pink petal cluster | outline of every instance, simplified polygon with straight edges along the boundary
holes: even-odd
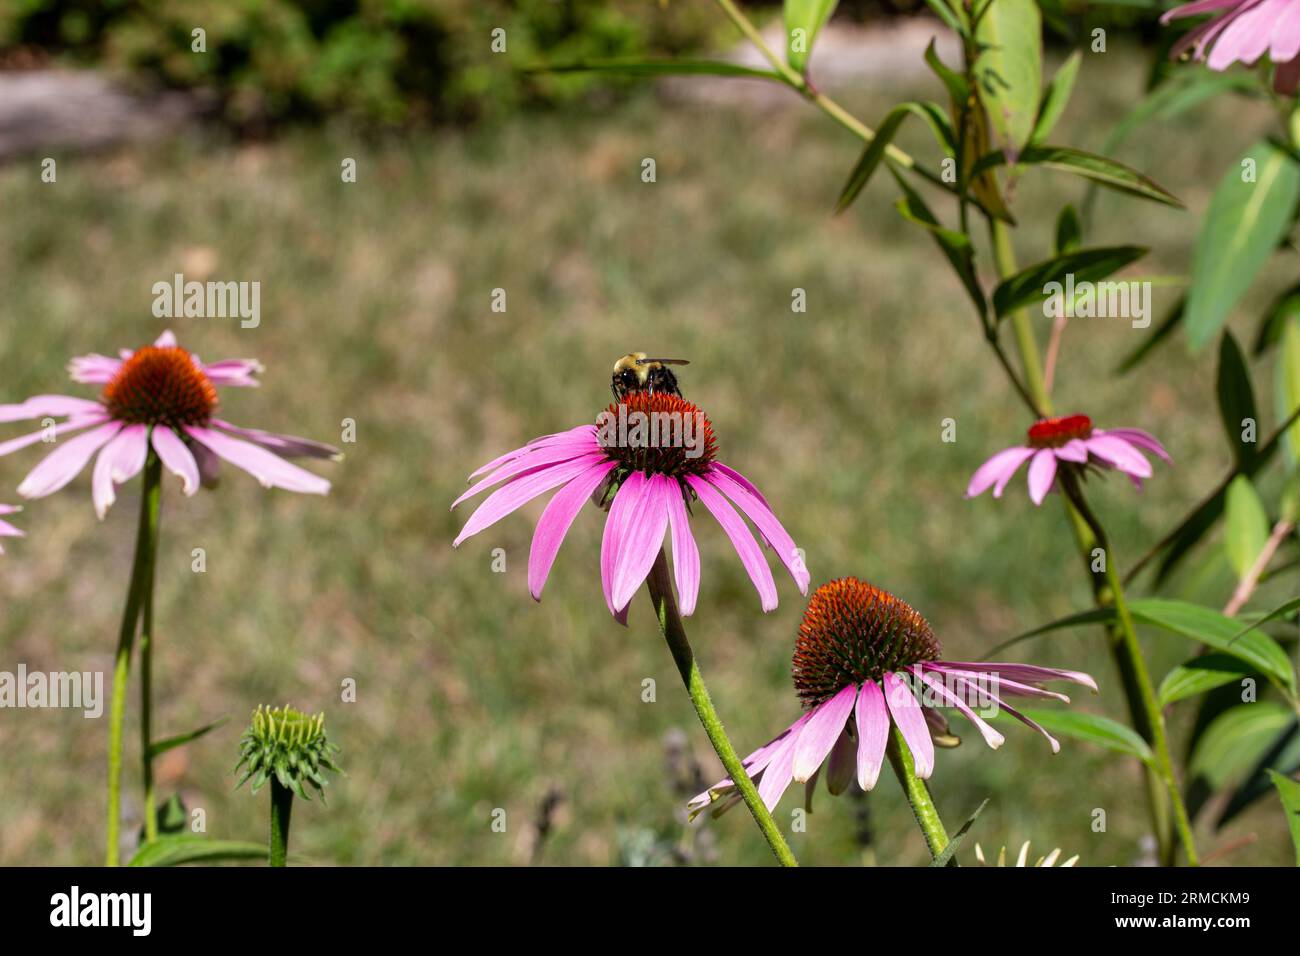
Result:
[[[968,485],[966,497],[976,497],[992,486],[994,497],[1000,497],[1008,482],[1025,462],[1029,460],[1028,479],[1029,497],[1038,506],[1054,485],[1060,465],[1116,470],[1126,474],[1140,489],[1142,480],[1152,476],[1152,466],[1142,451],[1150,451],[1168,463],[1172,460],[1162,445],[1153,436],[1139,429],[1125,428],[1104,430],[1094,429],[1086,416],[1079,415],[1043,420],[1030,428],[1028,444],[1004,449],[985,461],[975,472]]]
[[[139,420],[138,416],[125,417],[103,397],[99,401],[64,395],[38,395],[18,404],[0,405],[0,423],[62,417],[62,423],[0,443],[0,458],[34,444],[55,440],[56,448],[27,475],[17,490],[26,498],[41,498],[64,488],[94,459],[91,496],[97,513],[102,519],[115,500],[115,489],[142,470],[151,447],[164,467],[181,478],[186,496],[215,481],[221,459],[251,474],[264,486],[305,493],[327,494],[330,482],[284,460],[288,457],[338,458],[340,453],[328,445],[300,438],[241,428],[209,414],[180,424]],[[159,337],[152,347],[182,370],[187,380],[179,384],[205,390],[191,401],[201,403],[209,392],[213,409],[217,387],[250,387],[258,384],[253,375],[262,369],[255,360],[230,360],[207,364],[180,348],[170,330]],[[117,358],[95,354],[72,359],[69,370],[73,381],[104,385],[106,396],[135,352],[123,349]],[[166,413],[167,396],[138,395],[138,386],[132,397],[162,403],[161,412]],[[177,383],[147,381],[163,390]]]
[[[1216,14],[1184,35],[1173,48],[1172,55],[1177,58],[1190,51],[1194,58],[1205,61],[1212,70],[1222,71],[1234,63],[1253,64],[1267,53],[1276,67],[1274,86],[1279,93],[1293,95],[1300,84],[1300,0],[1197,0],[1167,11],[1160,20],[1166,24],[1175,19],[1206,14]]]
[[[863,790],[872,790],[878,780],[892,726],[899,730],[912,757],[917,777],[930,778],[935,765],[933,734],[948,735],[947,722],[939,707],[956,709],[974,724],[990,747],[999,748],[1005,738],[975,711],[990,704],[1044,735],[1056,754],[1060,744],[1043,727],[1004,702],[1002,696],[1050,698],[1068,702],[1068,696],[1044,689],[1041,683],[1057,680],[1075,682],[1096,691],[1094,679],[1084,673],[1024,664],[1009,663],[922,661],[902,671],[884,673],[881,681],[869,680],[845,686],[833,696],[806,711],[780,735],[741,761],[770,812],[793,781],[812,785],[824,764],[830,793],[839,794],[855,780]],[[693,798],[688,805],[693,817],[721,799],[715,815],[726,811],[741,799],[731,778],[725,778]]]
[[[742,474],[711,458],[702,459],[693,470],[670,474],[621,468],[619,458],[600,441],[594,424],[541,437],[488,463],[469,477],[477,480],[452,506],[500,484],[474,511],[452,544],[457,546],[534,499],[557,488],[538,521],[529,553],[528,580],[531,595],[538,601],[564,537],[587,500],[602,497],[612,480],[622,478],[609,504],[600,553],[600,577],[607,608],[619,620],[624,622],[629,602],[645,580],[667,536],[671,540],[675,581],[682,613],[689,616],[696,606],[701,576],[700,554],[689,521],[689,501],[698,501],[719,522],[757,590],[765,613],[777,607],[777,591],[771,570],[742,515],[750,520],[795,580],[802,593],[806,593],[810,577],[791,538],[760,493]],[[656,395],[656,400],[695,409],[681,400]]]

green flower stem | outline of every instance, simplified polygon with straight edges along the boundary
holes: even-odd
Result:
[[[106,826],[106,865],[111,867],[119,865],[121,782],[123,732],[127,678],[143,597],[145,576],[152,563],[150,543],[156,540],[160,482],[160,466],[154,452],[150,450],[145,470],[134,558],[115,660],[112,699],[110,705],[108,799]]]
[[[1024,375],[1024,384],[1039,416],[1051,415],[1052,402],[1047,390],[1035,334],[1028,313],[1023,309],[1018,309],[1011,316],[1012,327]],[[1017,270],[1015,254],[1009,228],[1005,222],[990,217],[988,221],[995,260],[999,274],[1004,279],[1014,275]]]
[[[1104,572],[1098,572],[1095,587],[1099,604],[1114,604],[1118,623],[1112,630],[1112,644],[1124,681],[1136,727],[1151,744],[1155,758],[1156,769],[1173,810],[1174,825],[1189,865],[1199,865],[1190,821],[1173,768],[1163,714],[1142,654],[1117,567],[1103,527],[1090,508],[1074,475],[1062,470],[1057,476],[1064,494],[1090,530],[1096,545],[1103,553]],[[1173,864],[1173,855],[1171,847],[1165,854],[1164,863]]]
[[[913,758],[898,728],[891,724],[889,740],[886,751],[891,765],[908,800],[917,823],[924,837],[932,859],[936,859],[948,844],[949,839],[925,781],[916,776]]]
[[[149,539],[147,543],[147,566],[142,584],[142,626],[140,638],[141,658],[141,746],[145,839],[151,841],[157,839],[156,799],[153,772],[152,700],[154,587],[160,524],[161,484],[161,464],[151,447],[145,469],[145,507],[149,515]]]
[[[716,712],[685,632],[673,591],[666,555],[661,548],[649,575],[647,582],[656,617],[704,730],[730,778],[736,786],[773,853],[783,866],[798,866],[797,861],[761,798],[730,741]]]
[[[287,852],[291,815],[294,796],[292,790],[283,786],[273,775],[271,781],[271,806],[269,840],[269,867],[285,867],[287,863]]]

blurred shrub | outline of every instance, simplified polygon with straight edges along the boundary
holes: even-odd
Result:
[[[654,53],[673,54],[696,48],[723,25],[710,4],[637,0],[254,0],[6,0],[0,7],[0,51],[29,47],[45,50],[75,62],[99,64],[142,83],[173,88],[202,88],[214,91],[227,118],[238,124],[339,115],[368,123],[399,124],[424,120],[460,119],[581,95],[599,81],[583,76],[549,77],[523,74],[519,68],[538,61]],[[493,30],[505,29],[505,53],[492,52]],[[194,30],[203,29],[206,52],[193,52]]]

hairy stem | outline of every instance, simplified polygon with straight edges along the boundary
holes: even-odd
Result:
[[[154,626],[153,621],[155,574],[160,524],[161,484],[161,463],[151,448],[146,462],[144,480],[145,504],[149,522],[145,576],[142,585],[142,626],[140,638],[141,656],[141,737],[145,838],[147,842],[157,838],[156,800],[153,771],[152,703]]]
[[[887,753],[890,763],[910,805],[916,821],[924,837],[932,859],[936,859],[948,844],[949,838],[925,781],[916,776],[913,758],[898,728],[891,725]]]
[[[687,638],[672,588],[666,555],[661,548],[649,575],[647,584],[658,622],[699,719],[714,749],[753,817],[774,855],[783,866],[798,866],[797,861],[761,798],[730,741],[716,712]]]

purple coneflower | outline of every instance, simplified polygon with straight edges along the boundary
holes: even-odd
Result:
[[[1152,475],[1152,466],[1140,449],[1147,449],[1168,463],[1172,460],[1158,440],[1142,430],[1127,428],[1104,430],[1094,428],[1090,419],[1083,414],[1039,420],[1028,429],[1028,444],[1004,449],[987,460],[972,476],[966,492],[967,497],[978,496],[991,486],[995,497],[1000,497],[1006,485],[1019,468],[1029,460],[1028,487],[1031,500],[1038,506],[1054,484],[1059,467],[1113,469],[1125,473],[1140,489],[1142,480]]]
[[[1068,700],[1066,696],[1040,687],[1045,681],[1064,680],[1097,689],[1092,677],[1083,673],[1015,663],[941,661],[939,643],[926,619],[894,595],[850,576],[821,586],[812,595],[799,630],[793,658],[794,686],[806,710],[786,731],[745,758],[743,764],[770,812],[792,782],[812,782],[825,762],[828,788],[833,795],[844,791],[855,778],[861,789],[871,790],[877,782],[891,732],[896,727],[911,756],[917,778],[928,779],[934,768],[934,734],[948,736],[947,721],[937,708],[955,708],[975,725],[991,748],[998,748],[1005,740],[975,709],[998,708],[1044,735],[1056,753],[1060,744],[1041,726],[1005,703],[999,695]],[[720,814],[738,800],[729,777],[689,801],[693,816],[721,799]]]
[[[1160,19],[1165,25],[1175,19],[1204,14],[1217,14],[1191,30],[1176,43],[1171,53],[1175,58],[1189,52],[1195,59],[1202,60],[1213,70],[1222,71],[1235,62],[1253,64],[1266,53],[1277,67],[1274,76],[1274,88],[1280,93],[1293,95],[1300,84],[1300,0],[1199,0],[1169,10]]]
[[[50,428],[0,443],[0,456],[71,433],[28,474],[17,490],[27,498],[40,498],[64,488],[98,454],[92,474],[92,501],[101,519],[115,500],[115,488],[141,472],[151,446],[163,465],[182,479],[184,494],[193,495],[201,485],[214,482],[221,458],[251,474],[265,487],[277,487],[296,492],[326,494],[330,482],[284,460],[288,457],[338,458],[337,449],[305,439],[240,428],[216,417],[219,386],[257,386],[254,376],[262,368],[255,360],[230,360],[206,364],[180,346],[171,331],[164,332],[154,344],[134,351],[123,350],[118,359],[96,354],[72,359],[69,370],[73,381],[103,385],[99,400],[59,395],[38,395],[18,404],[0,405],[0,423],[47,418],[64,418]]]
[[[608,609],[622,621],[630,601],[649,573],[667,534],[671,537],[675,578],[683,616],[693,613],[700,584],[700,555],[688,521],[691,502],[700,501],[722,526],[758,592],[765,613],[778,606],[774,577],[741,513],[748,517],[794,578],[802,593],[807,593],[809,577],[793,541],[758,490],[745,477],[717,460],[716,442],[709,419],[696,405],[666,393],[634,392],[602,414],[602,423],[640,421],[661,437],[654,422],[675,423],[692,441],[656,441],[645,429],[611,440],[612,432],[590,424],[540,438],[485,465],[469,477],[480,479],[453,503],[452,507],[495,485],[501,485],[477,507],[453,543],[454,547],[552,489],[559,488],[541,514],[531,543],[528,572],[530,593],[538,600],[565,535],[585,502],[592,498],[609,505],[600,555],[601,582]]]

